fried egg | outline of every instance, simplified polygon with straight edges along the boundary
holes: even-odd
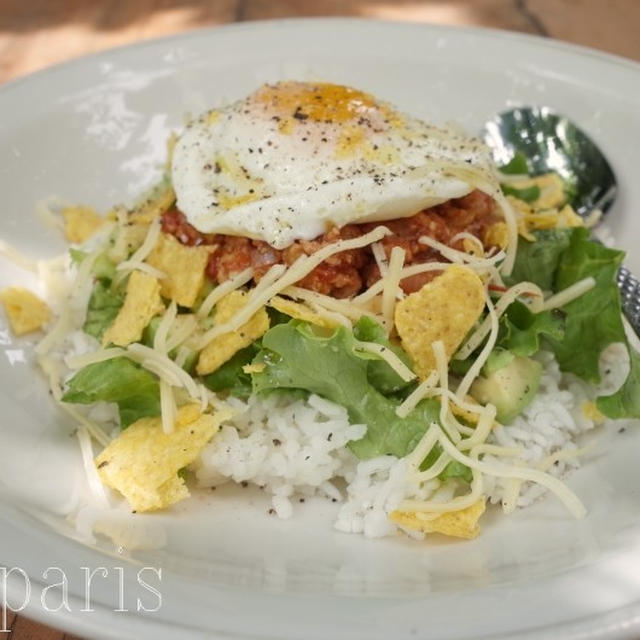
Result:
[[[172,179],[179,208],[193,226],[203,233],[221,233],[263,240],[279,250],[299,239],[312,239],[333,226],[341,227],[350,223],[375,222],[411,216],[423,209],[465,195],[477,187],[493,195],[499,186],[489,151],[478,139],[470,138],[455,127],[440,128],[406,115],[370,95],[349,87],[322,83],[284,82],[263,86],[249,96],[225,108],[210,110],[189,124],[177,142],[172,156]]]

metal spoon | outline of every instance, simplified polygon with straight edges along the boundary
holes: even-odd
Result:
[[[485,142],[490,148],[497,165],[505,165],[518,151],[525,156],[534,175],[555,171],[572,186],[571,205],[580,216],[585,217],[594,209],[602,210],[601,222],[615,200],[618,190],[616,178],[608,161],[593,141],[580,129],[565,117],[546,107],[520,107],[501,113],[485,124],[482,136]],[[625,267],[621,267],[617,275],[617,284],[621,294],[623,311],[636,333],[640,336],[640,282]]]

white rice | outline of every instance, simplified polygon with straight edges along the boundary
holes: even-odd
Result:
[[[445,482],[435,479],[421,485],[407,481],[406,461],[389,455],[359,462],[346,446],[350,440],[357,440],[366,432],[366,425],[349,425],[346,410],[313,394],[308,400],[292,400],[285,395],[263,398],[251,397],[247,403],[231,399],[230,403],[239,411],[230,424],[225,424],[194,465],[200,486],[214,486],[230,480],[258,485],[271,495],[272,508],[280,518],[290,518],[293,512],[293,498],[318,494],[341,503],[334,526],[340,531],[374,537],[396,534],[399,528],[387,517],[405,499],[449,501],[460,488],[460,481],[452,480]],[[584,404],[600,393],[609,393],[620,385],[628,372],[628,357],[624,345],[612,345],[603,354],[601,361],[603,382],[597,389],[574,376],[562,374],[552,354],[543,352],[536,357],[544,367],[539,391],[534,400],[511,425],[496,427],[488,439],[489,443],[522,448],[520,459],[501,457],[499,461],[533,466],[557,451],[578,449],[577,438],[594,427],[594,422],[583,414]],[[490,503],[502,503],[514,486],[508,480],[485,476],[485,489]],[[530,504],[546,492],[545,488],[524,482],[517,490],[516,506],[522,507]],[[548,472],[562,478],[580,466],[579,457],[573,457],[554,464]]]

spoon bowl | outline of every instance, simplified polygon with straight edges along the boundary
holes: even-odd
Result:
[[[506,164],[518,151],[527,158],[533,176],[555,171],[569,184],[570,196],[569,203],[580,216],[585,217],[596,208],[605,214],[614,202],[617,194],[617,182],[610,164],[595,143],[580,129],[565,117],[546,107],[520,107],[501,113],[486,123],[481,136],[490,149],[498,166]]]

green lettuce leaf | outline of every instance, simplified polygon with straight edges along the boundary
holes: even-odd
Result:
[[[596,402],[597,408],[605,415],[612,419],[634,417],[640,417],[640,355],[629,347],[630,363],[630,372],[625,382],[617,392],[608,396],[600,396]]]
[[[519,301],[516,301],[510,305],[500,320],[500,330],[497,345],[517,356],[529,356],[539,351],[541,339],[546,336],[559,341],[563,339],[565,328],[565,313],[560,310],[551,310],[535,314],[531,312],[527,306]]]
[[[391,350],[406,365],[411,368],[412,364],[411,360],[404,350],[398,345],[389,341],[383,328],[379,323],[369,316],[362,316],[354,326],[353,331],[354,335],[358,340],[377,343]],[[403,380],[383,359],[371,359],[368,365],[367,374],[370,384],[385,395],[397,392],[412,384]]]
[[[158,380],[155,376],[127,358],[119,357],[113,359],[88,365],[76,373],[69,382],[67,391],[62,398],[63,402],[81,404],[91,404],[101,401],[118,403],[121,425],[123,429],[142,417],[161,415],[160,397]]]
[[[519,152],[516,152],[511,160],[505,165],[500,166],[499,169],[503,174],[514,175],[528,175],[530,172],[528,165],[527,157],[523,154]]]
[[[599,383],[599,357],[604,348],[615,342],[627,342],[622,321],[620,297],[615,281],[616,274],[624,256],[623,252],[606,247],[589,239],[589,231],[584,228],[572,229],[569,245],[560,256],[554,282],[554,291],[560,291],[587,277],[593,277],[596,281],[595,287],[562,308],[566,312],[565,333],[562,340],[549,339],[561,369],[573,373],[590,382]]]
[[[502,184],[501,189],[505,195],[511,195],[519,199],[528,203],[534,203],[540,196],[540,188],[536,185],[524,188],[516,188],[507,184]]]
[[[98,280],[95,284],[89,300],[86,318],[83,330],[88,334],[100,340],[108,327],[112,324],[124,302],[124,296],[119,293],[112,291],[110,287],[101,280]]]
[[[611,249],[591,240],[588,229],[579,228],[535,232],[536,242],[520,241],[515,267],[509,282],[530,280],[547,290],[558,292],[587,277],[593,277],[597,283],[592,289],[562,308],[565,315],[563,336],[554,335],[553,331],[540,332],[555,355],[562,371],[571,372],[589,382],[596,383],[600,382],[599,361],[602,351],[612,343],[621,342],[627,345],[631,360],[631,369],[626,381],[618,392],[597,399],[597,406],[603,414],[611,418],[625,418],[640,417],[640,357],[628,344],[621,315],[621,301],[615,278],[624,257],[623,251]]]
[[[267,365],[262,372],[252,374],[254,391],[259,392],[278,388],[301,389],[322,396],[346,408],[352,422],[367,424],[367,433],[361,440],[350,443],[350,447],[357,457],[364,459],[386,454],[403,457],[413,450],[430,424],[438,419],[440,405],[437,399],[424,399],[407,418],[401,419],[394,413],[400,401],[383,396],[369,381],[368,370],[371,354],[360,354],[355,348],[353,334],[343,326],[328,337],[315,335],[311,326],[305,323],[291,322],[273,327],[262,337],[263,348],[253,361]]]
[[[504,280],[510,285],[524,281],[529,281],[536,284],[545,291],[553,290],[556,272],[562,255],[569,245],[573,234],[574,229],[554,229],[535,232],[536,242],[530,242],[521,238],[518,242],[518,249],[512,274]]]
[[[204,384],[211,390],[215,392],[226,391],[232,395],[244,399],[248,398],[252,391],[252,382],[251,375],[244,372],[242,367],[248,364],[252,361],[259,351],[258,346],[252,345],[237,352],[232,358],[222,365],[215,371],[205,376],[203,379]]]

